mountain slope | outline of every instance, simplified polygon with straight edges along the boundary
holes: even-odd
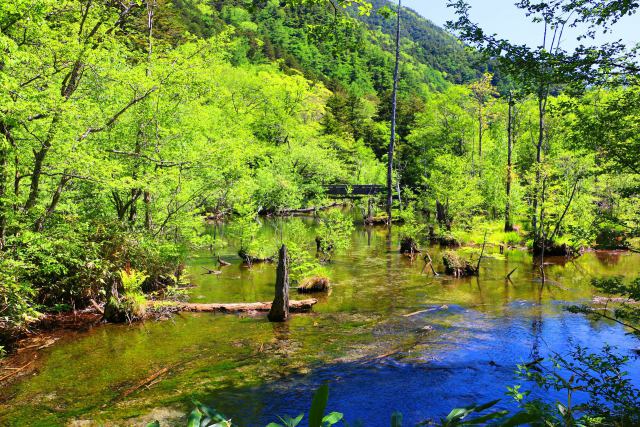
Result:
[[[465,48],[459,40],[443,29],[439,27],[410,8],[403,7],[401,35],[407,42],[403,46],[408,49],[408,53],[419,61],[441,72],[452,83],[466,83],[477,78],[488,68],[488,64],[470,50]],[[378,30],[389,35],[393,35],[395,31],[394,22],[376,13],[366,16],[362,16],[358,18],[373,30]],[[395,10],[395,7],[389,0],[371,0],[375,11],[385,6],[389,6]]]

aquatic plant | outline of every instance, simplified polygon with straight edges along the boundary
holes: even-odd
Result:
[[[119,283],[115,278],[110,288],[104,311],[104,317],[109,321],[118,322],[131,321],[144,317],[146,310],[146,298],[142,290],[143,283],[149,278],[146,273],[132,269],[124,269],[119,272]]]

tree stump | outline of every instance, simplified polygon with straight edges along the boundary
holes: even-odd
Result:
[[[275,288],[275,297],[268,315],[269,322],[281,322],[286,321],[289,315],[289,283],[288,260],[287,248],[284,244],[280,249]]]
[[[413,238],[409,237],[405,237],[401,240],[400,247],[400,252],[403,254],[411,255],[412,256],[415,254],[420,253],[420,250],[417,243]]]
[[[452,251],[446,251],[443,255],[443,261],[445,268],[446,274],[456,277],[477,276],[478,274],[478,268],[473,266],[470,262],[464,259],[454,252]]]

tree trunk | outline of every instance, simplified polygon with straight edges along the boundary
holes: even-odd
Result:
[[[46,221],[51,215],[55,210],[59,202],[62,193],[66,185],[72,178],[64,174],[63,174],[53,195],[50,204],[45,212],[36,222],[34,228],[35,232],[40,232],[44,229],[44,225]]]
[[[275,288],[275,297],[269,312],[268,317],[269,321],[274,322],[282,322],[287,320],[289,315],[289,283],[288,260],[288,255],[286,246],[284,244],[279,251],[279,258]]]
[[[4,250],[5,245],[7,216],[9,205],[6,199],[6,185],[8,177],[8,172],[7,168],[8,164],[9,149],[9,145],[11,138],[11,134],[8,126],[4,123],[0,121],[0,131],[4,137],[4,141],[0,141],[0,251]]]
[[[171,311],[176,310],[184,312],[236,313],[245,312],[269,312],[272,306],[272,302],[236,303],[187,303],[177,302],[167,304],[167,301],[148,301],[148,307],[160,309],[167,308]],[[289,306],[290,312],[302,313],[311,311],[312,307],[318,302],[317,299],[307,299],[305,300],[289,300]]]
[[[540,237],[540,228],[538,225],[538,209],[539,203],[541,178],[542,154],[544,139],[544,133],[546,109],[546,103],[547,95],[545,94],[546,90],[542,88],[538,96],[539,121],[538,126],[538,140],[536,148],[536,170],[534,188],[532,223],[532,229],[534,237],[534,244],[539,243]]]
[[[24,206],[25,210],[30,210],[36,205],[39,194],[39,186],[45,158],[51,146],[56,133],[57,133],[57,126],[61,116],[61,112],[56,112],[53,117],[45,140],[44,140],[40,149],[34,153],[34,164],[31,176],[30,192]]]
[[[509,232],[513,231],[513,225],[511,219],[511,197],[512,175],[512,155],[514,139],[514,106],[513,95],[510,91],[509,97],[508,112],[508,145],[507,149],[508,153],[507,162],[506,198],[505,213],[505,220],[504,231]]]
[[[144,191],[143,199],[145,207],[145,228],[146,230],[150,230],[152,226],[152,222],[151,201],[151,195],[149,191],[147,190],[148,191]]]
[[[448,210],[446,205],[441,203],[439,200],[436,200],[436,219],[440,225],[445,227],[449,232],[451,228],[451,224],[449,220]]]
[[[398,0],[398,4],[396,26],[396,33],[395,46],[396,50],[395,55],[395,62],[393,82],[392,101],[391,133],[388,151],[387,184],[387,213],[389,226],[391,226],[392,220],[393,186],[393,160],[395,147],[396,131],[397,96],[397,92],[399,73],[400,51],[400,33],[401,11],[401,0]]]
[[[478,148],[479,162],[481,162],[482,156],[482,152],[483,132],[483,128],[484,124],[483,119],[483,113],[482,104],[480,104],[479,109],[478,124],[479,122],[479,146]]]

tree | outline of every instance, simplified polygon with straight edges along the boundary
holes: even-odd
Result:
[[[482,156],[482,149],[483,135],[486,127],[485,118],[485,107],[492,97],[498,94],[492,84],[493,75],[490,73],[485,73],[481,79],[469,85],[473,97],[476,103],[478,123],[478,151],[479,161],[481,164]]]
[[[486,34],[478,25],[472,22],[469,15],[470,7],[464,0],[449,0],[449,6],[455,9],[457,20],[447,23],[448,27],[456,31],[464,41],[475,45],[485,54],[498,59],[499,66],[507,73],[526,91],[535,95],[538,106],[538,135],[536,145],[536,169],[532,192],[531,224],[535,247],[543,247],[543,213],[539,209],[542,187],[542,172],[546,139],[546,125],[548,102],[551,92],[560,87],[578,88],[637,71],[637,64],[633,62],[632,53],[621,43],[611,43],[598,46],[580,46],[570,53],[560,48],[565,29],[581,23],[589,25],[590,30],[584,37],[594,37],[597,27],[607,28],[618,21],[622,16],[633,13],[640,5],[636,2],[612,1],[605,9],[596,1],[563,0],[549,3],[536,3],[524,0],[516,4],[535,20],[544,24],[543,43],[535,48],[514,44],[495,35]]]
[[[401,7],[401,0],[398,0],[398,4],[396,20],[395,49],[395,63],[393,81],[393,88],[391,104],[392,104],[391,123],[391,133],[388,154],[387,177],[387,204],[386,202],[388,222],[390,226],[392,222],[393,185],[393,160],[395,147],[396,133],[396,109],[399,73],[400,53],[400,39]]]

